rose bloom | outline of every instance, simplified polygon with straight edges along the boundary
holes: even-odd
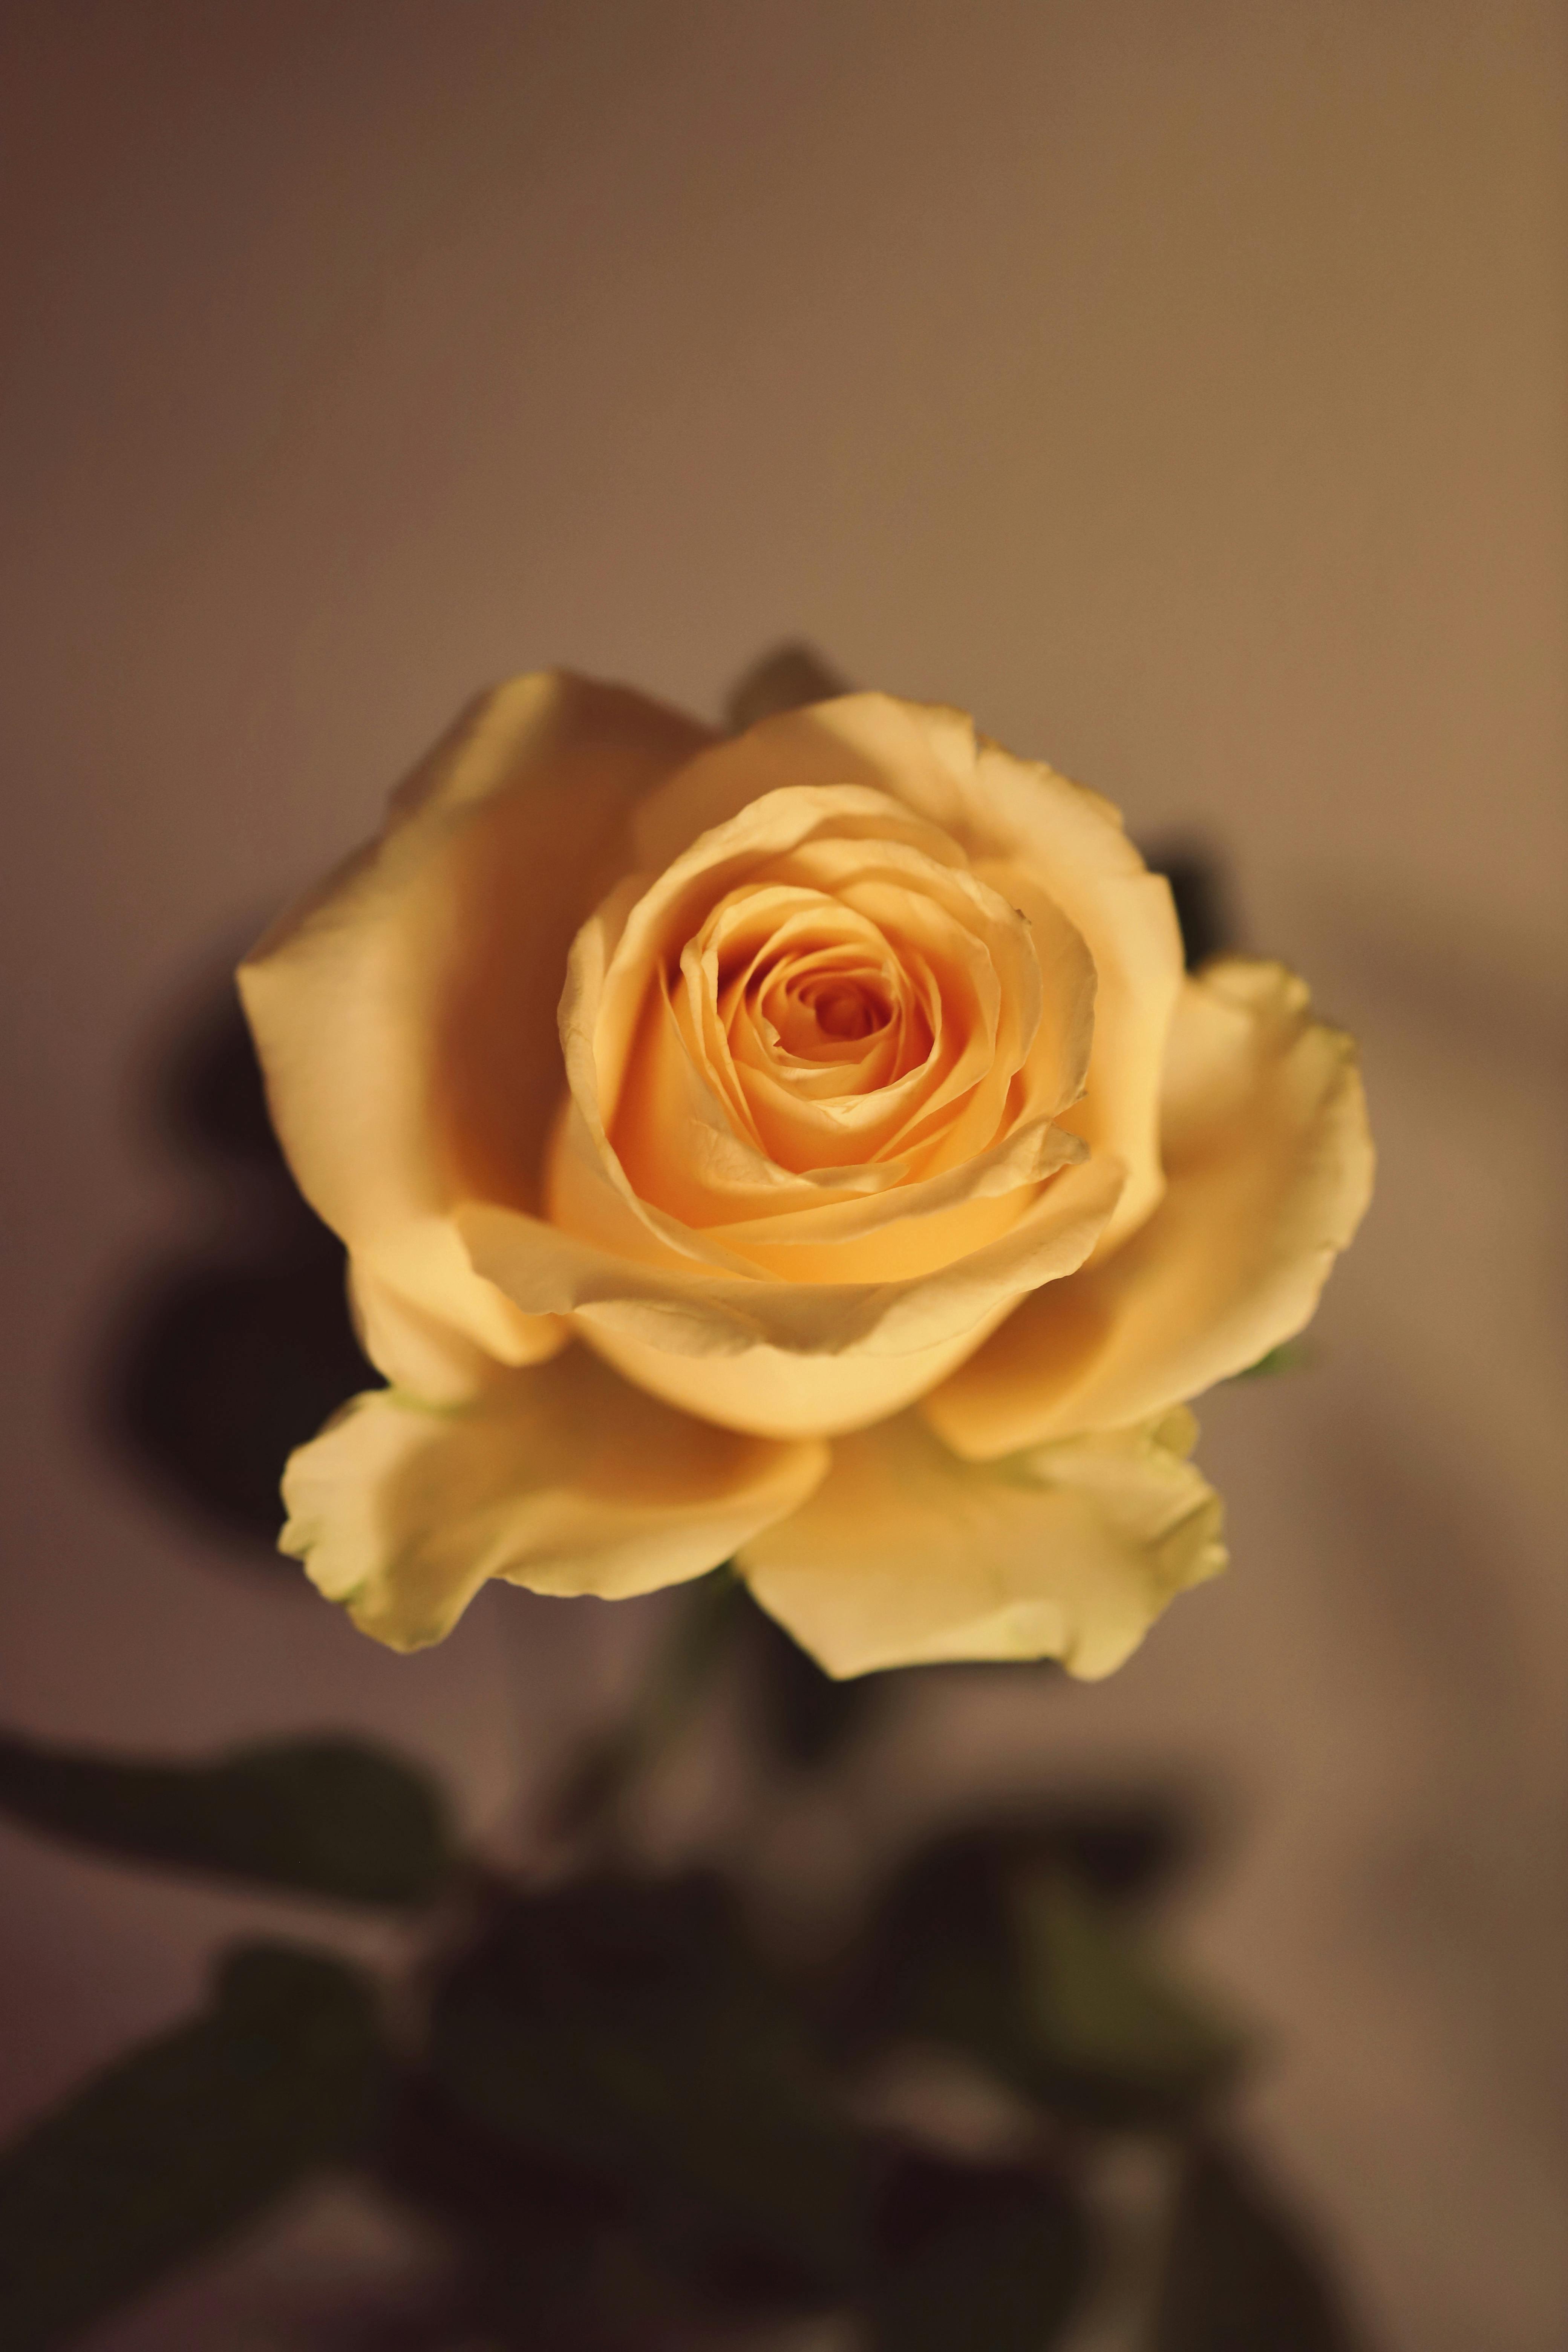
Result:
[[[1173,1595],[1223,1566],[1219,1501],[1187,1458],[1195,1431],[1184,1402],[1298,1332],[1368,1201],[1373,1155],[1351,1043],[1310,1016],[1305,987],[1277,963],[1226,957],[1188,978],[1168,885],[1147,870],[1108,802],[981,737],[959,711],[855,693],[722,737],[635,693],[549,673],[512,681],[478,701],[394,797],[383,835],[260,942],[239,974],[280,1138],[304,1193],[348,1246],[351,1297],[364,1350],[391,1385],[355,1399],[287,1466],[284,1545],[367,1633],[405,1650],[440,1640],[489,1578],[557,1595],[634,1596],[732,1561],[760,1602],[834,1675],[932,1660],[1053,1657],[1085,1677],[1113,1670]]]

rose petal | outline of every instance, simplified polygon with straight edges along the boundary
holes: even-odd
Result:
[[[1304,984],[1275,963],[1227,958],[1186,984],[1173,1028],[1165,1079],[1164,1128],[1169,1191],[1158,1213],[1113,1256],[1030,1298],[954,1376],[925,1400],[921,1410],[942,1438],[967,1456],[987,1460],[1025,1444],[1142,1418],[1247,1368],[1308,1322],[1336,1254],[1349,1243],[1370,1197],[1373,1156],[1352,1042],[1310,1017]]]
[[[969,870],[961,852],[939,827],[919,818],[887,793],[837,783],[826,787],[786,786],[746,803],[643,885],[635,899],[620,890],[590,927],[594,942],[580,941],[562,1012],[562,1034],[575,1092],[595,1094],[606,1130],[615,1129],[622,1087],[652,972],[672,964],[731,890],[766,881],[847,896],[852,905],[881,879],[881,901],[905,920],[915,920],[922,906],[944,908],[964,937],[985,944],[1014,983],[998,995],[999,1017],[1026,1030],[1026,1045],[1039,1018],[1039,980],[1026,919]]]
[[[501,1376],[461,1407],[437,1409],[392,1389],[358,1397],[289,1461],[283,1487],[289,1515],[281,1540],[328,1598],[342,1602],[360,1629],[403,1651],[443,1639],[485,1581],[494,1576],[543,1593],[625,1598],[698,1576],[727,1560],[744,1538],[798,1507],[826,1469],[827,1448],[814,1443],[778,1444],[719,1430],[676,1412],[628,1387],[584,1349],[574,1349],[547,1367]]]
[[[704,832],[778,785],[855,784],[884,792],[952,836],[985,879],[990,859],[1020,868],[1045,890],[1088,946],[1098,978],[1094,1042],[1084,1101],[1067,1119],[1094,1149],[1120,1159],[1129,1171],[1125,1192],[1099,1248],[1102,1257],[1151,1214],[1163,1193],[1157,1100],[1166,1038],[1182,980],[1182,943],[1168,885],[1147,870],[1112,804],[1039,763],[1021,760],[975,734],[973,720],[956,710],[860,693],[779,716],[700,755],[652,793],[637,812],[633,829],[639,864],[656,871]]]
[[[1220,1501],[1184,1456],[1195,1430],[1187,1413],[1149,1426],[1068,1442],[982,1466],[953,1455],[914,1413],[835,1442],[831,1472],[797,1512],[747,1540],[737,1561],[757,1600],[834,1676],[936,1661],[1058,1658],[1073,1675],[1096,1679],[1121,1664],[1173,1595],[1224,1567]]]
[[[301,1190],[389,1297],[508,1362],[537,1361],[562,1343],[558,1328],[531,1322],[476,1274],[447,1223],[452,1203],[470,1192],[535,1205],[540,1157],[563,1083],[553,1013],[571,938],[605,887],[605,846],[641,793],[711,739],[700,729],[640,697],[557,674],[519,678],[478,700],[394,797],[386,833],[264,938],[240,969],[239,986],[263,1061],[274,1120]],[[365,1324],[382,1369],[394,1377],[418,1377],[426,1350],[403,1351],[395,1315],[370,1312]]]
[[[428,1313],[382,1277],[363,1257],[350,1257],[347,1280],[349,1305],[357,1338],[366,1359],[397,1386],[433,1402],[456,1402],[471,1395],[495,1375],[498,1361],[514,1360],[506,1351],[513,1333],[502,1328],[493,1347],[484,1347],[453,1320]],[[515,1327],[541,1337],[528,1361],[543,1362],[569,1342],[572,1328],[564,1318],[526,1318],[519,1316]],[[457,1240],[449,1225],[439,1224],[435,1229],[442,1246],[450,1247]]]
[[[938,1381],[986,1337],[1021,1295],[1082,1265],[1114,1205],[1122,1174],[1115,1162],[1094,1161],[1065,1169],[1048,1181],[1011,1230],[955,1263],[904,1282],[824,1284],[710,1273],[675,1255],[637,1255],[641,1229],[607,1183],[597,1197],[603,1219],[591,1239],[506,1210],[475,1204],[457,1213],[475,1267],[531,1314],[573,1313],[589,1343],[649,1391],[726,1426],[779,1436],[829,1433],[889,1414]]]
[[[548,1213],[556,1228],[643,1266],[771,1276],[792,1285],[882,1286],[937,1274],[1044,1219],[1077,1221],[1083,1193],[1052,1185],[1048,1205],[1036,1191],[1084,1149],[1041,1117],[1024,1123],[1019,1111],[1037,1094],[1054,1109],[1078,1091],[1091,1019],[1094,977],[1080,940],[1055,911],[1041,917],[1059,1000],[1042,1019],[1041,971],[1030,918],[967,872],[952,843],[878,792],[841,786],[773,792],[703,837],[639,896],[626,884],[583,928],[573,948],[560,1024],[574,1112],[558,1125],[550,1156]],[[894,1135],[857,1140],[843,1165],[812,1130],[836,1109],[774,1087],[804,1166],[780,1166],[777,1120],[763,1141],[764,1106],[714,1032],[719,1002],[690,944],[709,926],[742,918],[749,887],[767,913],[761,931],[784,940],[805,903],[805,875],[825,907],[811,940],[884,939],[947,968],[939,993],[959,1042],[933,1089],[901,1111]],[[923,1349],[994,1314],[1003,1291],[993,1282],[970,1314],[902,1342],[900,1352]],[[743,1312],[801,1328],[800,1304],[749,1301]],[[540,1287],[513,1245],[506,1286],[518,1302]],[[870,934],[825,895],[828,885],[855,913],[881,916]],[[680,999],[660,983],[679,954],[685,971]],[[842,1341],[783,1339],[808,1353],[841,1352]],[[1033,1064],[1039,1032],[1048,1041],[1045,1062]]]
[[[943,1173],[904,1185],[891,1200],[879,1192],[865,1197],[824,1198],[815,1207],[704,1229],[707,1236],[782,1279],[833,1283],[851,1268],[862,1283],[900,1280],[940,1270],[1015,1227],[1033,1205],[1044,1179],[1085,1160],[1082,1141],[1046,1118],[1018,1129],[995,1147]]]

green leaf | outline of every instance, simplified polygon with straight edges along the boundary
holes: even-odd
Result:
[[[1183,2118],[1232,2079],[1241,2054],[1237,2036],[1166,1977],[1144,1945],[1077,1880],[1058,1871],[1024,1885],[1018,1895],[1026,2032],[1035,2054],[1034,2079],[1055,2105],[1102,2124],[1153,2125]]]
[[[284,1741],[239,1748],[205,1764],[146,1763],[58,1749],[0,1737],[0,1810],[32,1826],[113,1854],[358,1903],[413,1906],[431,1900],[453,1864],[454,1851],[447,1812],[437,1790],[422,1772],[393,1755],[345,1739]]]
[[[1159,2126],[1184,2119],[1230,2079],[1240,2053],[1235,2037],[1165,1979],[1116,1898],[1163,1870],[1172,1851],[1170,1824],[1106,1812],[1098,1819],[1068,1815],[956,1838],[919,1859],[894,1889],[878,1921],[848,2006],[848,2036],[863,2048],[901,2040],[931,2040],[961,2049],[1015,2087],[1077,2122]]]
[[[868,2303],[870,2352],[1044,2352],[1057,2342],[1077,2308],[1085,2273],[1085,2231],[1076,2209],[1056,2179],[1020,2168],[961,2165],[926,2157],[909,2157],[894,2175],[879,2217],[878,2270]]]
[[[1179,2187],[1161,2284],[1152,2341],[1153,2352],[1351,2352],[1356,2341],[1337,2294],[1304,2233],[1254,2176],[1238,2153],[1207,2146],[1194,2152]]]
[[[0,2158],[0,2341],[9,2352],[44,2352],[257,2215],[310,2173],[352,2154],[374,2116],[383,2065],[372,1990],[365,1978],[331,1958],[275,1944],[238,1948],[222,1966],[213,2007],[192,2021],[144,2045],[87,2083]]]
[[[621,2213],[615,2191],[556,2163],[538,2161],[508,2140],[479,2126],[426,2078],[414,2074],[401,2079],[372,2151],[375,2180],[398,2204],[426,2209],[446,2231],[464,2241],[470,2271],[490,2283],[492,2296],[542,2326],[542,2311],[582,2305],[591,2294]]]
[[[776,2266],[807,2283],[847,2277],[859,2257],[859,2182],[856,2149],[803,2021],[757,1964],[716,1881],[695,1877],[658,1884],[598,1879],[512,1904],[439,1990],[434,2005],[429,2061],[434,2079],[462,2113],[539,2161],[574,2168],[628,2195],[649,2230],[685,2260],[696,2251]]]

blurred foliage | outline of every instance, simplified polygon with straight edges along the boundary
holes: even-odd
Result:
[[[1051,2168],[955,2162],[911,2149],[889,2172],[879,2203],[873,2266],[865,2298],[870,2352],[963,2352],[963,2347],[984,2347],[986,2352],[1037,2352],[1057,2340],[1079,2302],[1087,2270],[1088,2237],[1078,2200]]]
[[[755,1607],[747,1612],[748,1658],[756,1704],[755,1721],[761,1739],[779,1760],[795,1770],[814,1771],[837,1762],[879,1717],[891,1690],[887,1677],[875,1675],[840,1681],[826,1675],[773,1618]]]
[[[150,1763],[75,1753],[0,1735],[0,1811],[32,1826],[125,1858],[194,1869],[310,1895],[374,1905],[418,1906],[433,1900],[456,1859],[445,1800],[426,1775],[402,1759],[341,1738],[241,1747],[206,1764]]]
[[[1151,1917],[1196,1850],[1189,1816],[1169,1799],[1058,1801],[949,1830],[904,1856],[838,1946],[785,1968],[749,1913],[742,1888],[714,1870],[653,1873],[639,1860],[628,1801],[730,1670],[741,1675],[764,1792],[769,1776],[831,1775],[875,1729],[893,1684],[832,1685],[752,1605],[738,1580],[720,1574],[685,1593],[627,1723],[574,1763],[541,1822],[549,1872],[504,1875],[456,1854],[443,1803],[417,1766],[333,1739],[240,1750],[204,1767],[142,1764],[0,1742],[0,1808],[98,1850],[356,1904],[437,1905],[412,1979],[386,1989],[331,1957],[252,1946],[225,1962],[210,2008],[84,2085],[0,2158],[0,2345],[14,2352],[59,2346],[316,2175],[346,2169],[391,2208],[434,2223],[452,2255],[437,2316],[388,2336],[337,2336],[348,2352],[372,2346],[647,2352],[736,2341],[757,2326],[837,2315],[864,2352],[1052,2352],[1121,2261],[1096,2186],[1111,2139],[1140,2135],[1168,2183],[1163,2266],[1126,2352],[1342,2352],[1352,2342],[1308,2238],[1217,2135],[1244,2051],[1238,2036],[1157,1958]],[[879,2099],[875,2085],[934,2052],[1009,2120],[986,2146]],[[390,2047],[376,2022],[384,2007],[400,2021]]]
[[[832,2080],[800,2013],[745,1935],[732,1895],[716,1877],[693,1875],[658,1882],[598,1877],[496,1906],[479,1940],[440,1984],[432,2009],[427,2065],[434,2082],[461,2114],[535,2160],[616,2190],[642,2241],[672,2255],[776,2278],[784,2287],[832,2295],[858,2274],[863,2235],[861,2164]]]
[[[9,2352],[34,2352],[61,2343],[190,2256],[208,2249],[322,2166],[346,2160],[369,2141],[385,2072],[372,1984],[331,1956],[260,1943],[233,1950],[219,1968],[213,2003],[201,2016],[142,2046],[93,2079],[0,2158],[0,2340]]]
[[[1185,2122],[1234,2076],[1241,2053],[1237,2035],[1171,1979],[1140,1941],[1135,1939],[1065,1870],[1025,1883],[1015,1895],[1019,2011],[1030,2061],[1025,2081],[1045,2102],[1090,2123],[1152,2127]]]
[[[731,732],[741,732],[764,719],[851,691],[847,681],[810,645],[789,640],[766,652],[741,676],[726,700],[724,717]]]
[[[1319,2252],[1241,2152],[1199,2142],[1187,2156],[1175,2199],[1151,2352],[1346,2352],[1354,2340]]]
[[[954,2047],[1063,2120],[1104,2126],[1154,2129],[1181,2125],[1225,2086],[1241,2056],[1237,2036],[1165,1976],[1116,1903],[1163,1866],[1180,1833],[1158,1814],[1055,1812],[1028,1823],[963,1832],[918,1855],[891,1886],[853,1966],[842,2028],[852,2047],[894,2033]]]
[[[591,1742],[572,1766],[549,1806],[549,1828],[557,1835],[583,1837],[613,1831],[622,1803],[680,1730],[724,1652],[736,1620],[750,1610],[744,1587],[728,1568],[721,1568],[690,1586],[626,1720],[606,1735]]]

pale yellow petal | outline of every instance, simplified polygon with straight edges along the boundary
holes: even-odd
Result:
[[[500,1377],[463,1405],[437,1408],[390,1389],[358,1397],[289,1461],[283,1486],[289,1517],[281,1539],[326,1596],[343,1604],[361,1629],[398,1650],[415,1649],[443,1639],[485,1581],[497,1577],[542,1593],[625,1598],[696,1577],[727,1560],[743,1540],[803,1502],[827,1465],[826,1447],[738,1436],[690,1419],[631,1389],[584,1349],[574,1349],[546,1367]]]
[[[1243,1370],[1309,1321],[1335,1256],[1351,1240],[1370,1197],[1373,1156],[1352,1041],[1311,1018],[1305,986],[1277,964],[1230,958],[1212,965],[1184,988],[1166,1066],[1163,1111],[1168,1192],[1157,1214],[1111,1257],[1028,1299],[922,1407],[932,1426],[963,1453],[984,1460],[1036,1442],[1141,1419]]]
[[[737,1561],[756,1598],[832,1675],[942,1661],[1055,1658],[1083,1678],[1104,1676],[1125,1661],[1172,1597],[1224,1567],[1220,1502],[1185,1455],[1192,1438],[1191,1416],[1036,1449],[994,1465],[965,1462],[949,1451],[916,1414],[836,1441],[831,1471],[798,1511],[746,1541]]]
[[[318,1212],[401,1301],[505,1361],[529,1361],[557,1343],[475,1275],[447,1223],[454,1202],[473,1192],[533,1205],[547,1129],[564,1084],[554,1014],[572,937],[617,869],[615,837],[641,793],[709,740],[704,731],[643,698],[555,674],[517,679],[478,700],[395,795],[384,835],[274,928],[246,960],[238,982],[263,1063],[273,1118],[299,1183]],[[384,1370],[402,1371],[402,1347],[389,1341]]]
[[[499,1321],[487,1348],[453,1322],[430,1314],[411,1301],[362,1256],[350,1261],[347,1293],[356,1334],[367,1360],[394,1385],[435,1402],[452,1402],[471,1394],[493,1376],[496,1361],[517,1364],[546,1361],[569,1342],[572,1328],[563,1318],[524,1317],[497,1292],[496,1305],[514,1318],[510,1326]],[[460,1246],[449,1224],[437,1228],[444,1244]]]

